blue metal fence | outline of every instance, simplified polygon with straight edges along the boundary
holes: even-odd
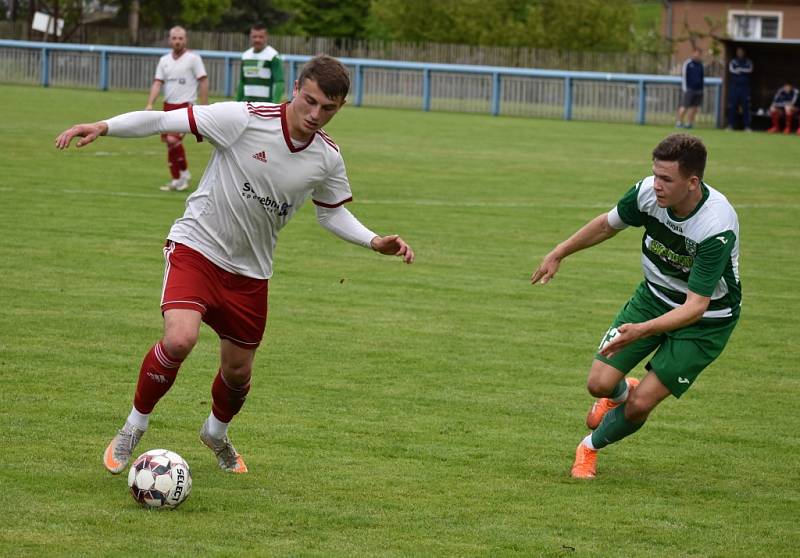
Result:
[[[357,106],[396,106],[426,110],[450,110],[488,113],[495,115],[541,116],[554,118],[649,123],[670,123],[680,99],[681,78],[676,76],[545,70],[487,66],[442,64],[344,58],[342,62],[350,69],[353,80],[350,101]],[[0,82],[38,83],[46,87],[54,84],[112,89],[148,89],[158,58],[169,49],[91,45],[82,45],[0,40]],[[196,51],[206,61],[212,93],[231,97],[237,80],[241,52]],[[721,122],[721,78],[707,78],[705,99],[698,122],[719,126]],[[300,67],[311,57],[285,54],[282,58],[285,64],[287,84],[293,84]],[[35,75],[38,64],[38,80]]]

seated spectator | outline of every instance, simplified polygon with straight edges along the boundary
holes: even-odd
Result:
[[[789,83],[786,83],[776,92],[769,110],[772,121],[772,126],[766,131],[769,133],[776,133],[780,131],[780,121],[782,115],[785,121],[783,130],[784,134],[789,134],[791,131],[793,116],[797,111],[798,90]]]

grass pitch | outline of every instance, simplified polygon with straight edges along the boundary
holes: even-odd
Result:
[[[140,360],[162,331],[158,307],[163,266],[161,246],[172,221],[182,214],[185,195],[157,191],[167,177],[164,148],[157,137],[137,140],[105,138],[81,151],[55,152],[52,139],[66,126],[141,108],[146,94],[1,86],[0,262],[0,503],[5,511],[0,537],[0,556],[238,555],[345,556],[791,556],[797,551],[800,504],[798,493],[798,288],[799,138],[702,130],[710,155],[706,180],[730,198],[741,218],[743,315],[727,349],[682,400],[667,399],[638,434],[601,452],[598,479],[580,483],[567,477],[575,446],[586,431],[583,420],[591,400],[583,386],[594,348],[616,311],[641,279],[636,229],[569,259],[548,287],[530,287],[529,275],[546,251],[595,215],[610,208],[628,187],[650,172],[649,152],[670,128],[345,108],[328,129],[343,149],[355,195],[351,210],[376,232],[402,234],[418,252],[413,267],[342,242],[318,227],[309,203],[281,235],[270,292],[270,318],[247,405],[230,430],[252,473],[244,476],[224,475],[196,434],[210,407],[210,384],[217,366],[217,339],[206,327],[171,392],[158,406],[139,450],[166,447],[183,455],[193,468],[194,488],[190,499],[176,512],[152,513],[139,509],[127,493],[125,475],[111,476],[102,468],[101,452],[129,411]],[[191,170],[199,178],[211,148],[186,139]]]

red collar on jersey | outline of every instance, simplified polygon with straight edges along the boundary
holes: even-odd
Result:
[[[280,107],[281,124],[284,138],[287,146],[292,153],[296,153],[305,149],[312,143],[316,135],[316,131],[311,137],[307,143],[299,147],[296,148],[290,136],[286,112],[288,102],[284,102]]]

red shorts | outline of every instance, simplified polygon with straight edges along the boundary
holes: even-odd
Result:
[[[198,252],[182,244],[167,240],[164,250],[166,263],[161,302],[161,312],[171,309],[187,309],[201,312],[203,319],[222,339],[227,339],[244,349],[256,349],[261,342],[266,325],[268,302],[268,280],[251,278],[228,272],[215,265]]]
[[[190,106],[190,103],[186,103],[174,104],[163,102],[163,111],[166,112],[183,108],[186,108]],[[170,136],[176,137],[179,142],[183,138],[184,134],[173,133],[171,134],[161,134],[160,136],[162,142],[167,142],[167,137]]]

